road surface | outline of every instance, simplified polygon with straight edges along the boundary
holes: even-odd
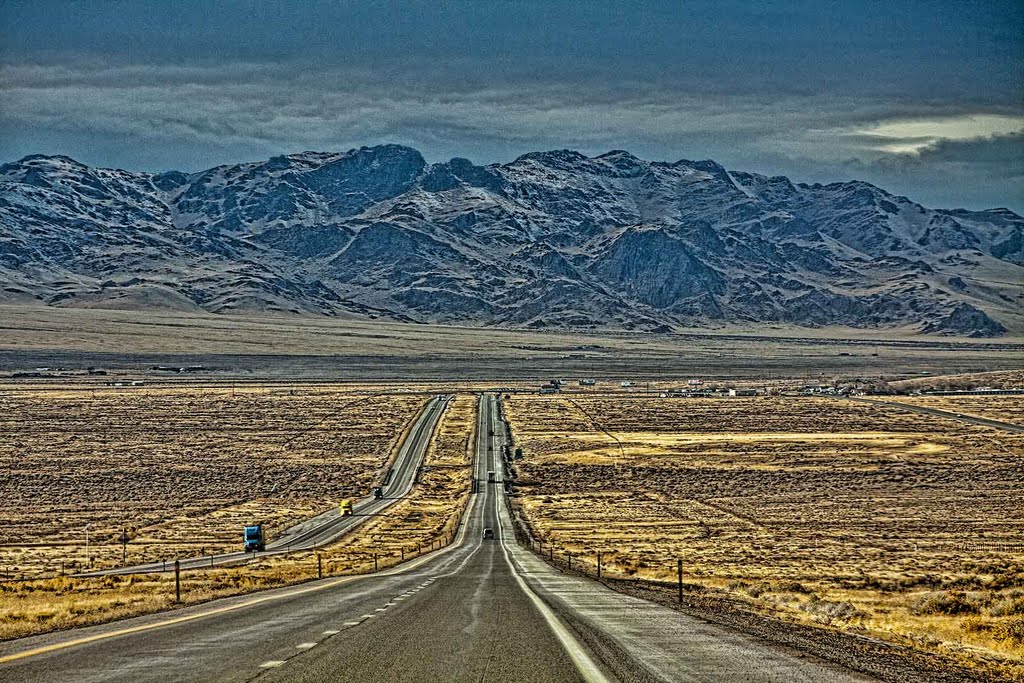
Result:
[[[76,683],[94,681],[343,681],[379,683],[385,681],[676,681],[862,683],[871,679],[654,604],[614,592],[593,581],[560,573],[515,543],[501,483],[486,484],[486,471],[500,472],[499,456],[503,435],[494,397],[484,396],[479,414],[475,476],[482,482],[453,545],[374,576],[319,580],[299,587],[222,600],[169,613],[0,644],[0,681],[61,681],[71,675]],[[495,540],[483,539],[486,526],[495,530]]]
[[[909,404],[897,401],[891,401],[858,397],[847,397],[848,400],[874,404],[916,413],[957,420],[971,424],[1005,430],[1017,433],[1024,433],[1024,426],[977,416]]]
[[[439,396],[433,398],[419,416],[397,454],[388,483],[383,488],[384,496],[381,500],[368,497],[354,503],[352,516],[342,516],[337,507],[294,526],[285,531],[280,537],[267,544],[267,550],[254,554],[260,556],[314,549],[323,546],[356,528],[371,516],[378,514],[409,492],[440,418],[451,397]],[[181,570],[233,564],[253,559],[254,553],[238,552],[193,557],[180,560]],[[157,562],[82,573],[75,576],[99,576],[111,574],[129,574],[173,571],[173,558],[165,562]],[[239,529],[239,546],[242,535]]]

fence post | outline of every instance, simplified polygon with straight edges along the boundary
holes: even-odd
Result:
[[[405,557],[405,553],[404,548],[403,546],[400,550],[401,554],[401,560],[404,561]]]
[[[600,581],[602,574],[602,556],[601,552],[597,552],[597,577]]]
[[[566,553],[568,562],[568,563],[567,567],[570,572],[572,569],[572,554],[570,553]]]
[[[374,572],[378,572],[378,554],[374,552]]]
[[[553,561],[553,545],[549,545],[549,560]]]
[[[677,571],[678,593],[678,601],[681,605],[683,601],[683,592],[682,569],[682,560],[678,558],[677,563]]]
[[[317,557],[318,578],[321,579],[323,578],[322,563],[322,556],[318,552]]]
[[[175,601],[180,603],[180,562],[177,558],[174,563],[175,581]]]

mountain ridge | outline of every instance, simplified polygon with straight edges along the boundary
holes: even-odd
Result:
[[[928,334],[996,336],[1021,327],[1024,304],[1024,218],[1006,209],[931,209],[862,181],[809,184],[726,168],[713,161],[650,162],[618,149],[592,158],[570,149],[527,153],[506,164],[476,165],[463,158],[429,164],[417,150],[397,144],[336,152],[304,152],[195,172],[144,173],[90,167],[65,156],[30,155],[0,168],[0,300],[74,306],[200,309],[212,312],[287,312],[540,329],[632,329],[664,332],[683,327],[760,323],[871,328],[909,327]]]

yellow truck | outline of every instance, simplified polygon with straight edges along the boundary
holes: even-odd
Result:
[[[340,503],[339,509],[342,516],[353,515],[353,505],[351,499],[343,499]]]

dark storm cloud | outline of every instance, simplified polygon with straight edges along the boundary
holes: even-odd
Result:
[[[506,160],[533,149],[573,147],[592,154],[619,147],[652,159],[714,158],[731,167],[790,175],[802,180],[835,180],[856,172],[897,192],[949,204],[1024,206],[1021,188],[992,178],[1016,177],[1020,162],[1003,149],[983,163],[965,158],[996,151],[987,139],[1020,129],[1024,120],[1024,18],[1019,2],[875,2],[517,3],[455,2],[446,3],[6,2],[0,8],[0,159],[36,152],[66,153],[91,163],[136,168],[196,168],[301,149],[335,149],[394,140],[419,147],[432,160],[465,155],[479,162]]]

